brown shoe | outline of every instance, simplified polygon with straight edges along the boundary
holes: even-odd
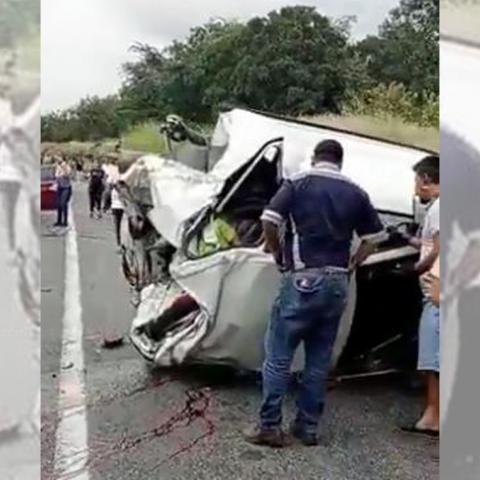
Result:
[[[319,445],[319,440],[317,434],[308,433],[297,424],[294,421],[290,426],[289,433],[292,437],[298,440],[305,446],[315,446]]]
[[[262,430],[259,425],[255,425],[250,427],[243,432],[244,438],[247,442],[256,445],[264,446],[268,446],[274,448],[279,448],[286,447],[292,445],[292,441],[290,437],[284,433],[281,429],[277,430]]]

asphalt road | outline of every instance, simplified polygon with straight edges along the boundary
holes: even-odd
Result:
[[[103,336],[127,332],[132,316],[128,291],[120,271],[119,256],[115,253],[112,222],[109,216],[101,220],[91,220],[87,214],[85,186],[75,188],[74,215],[76,229],[67,235],[74,235],[78,245],[80,279],[79,292],[83,330],[81,343],[84,361],[85,396],[80,395],[86,404],[87,444],[82,467],[67,476],[55,463],[57,427],[65,414],[59,402],[66,386],[58,386],[63,372],[77,367],[62,364],[62,319],[64,315],[66,263],[72,260],[65,257],[68,236],[53,233],[50,226],[55,221],[51,213],[42,216],[42,465],[42,479],[72,478],[96,480],[204,479],[323,480],[432,480],[438,478],[438,443],[434,440],[405,435],[398,430],[396,424],[415,418],[420,408],[420,399],[403,392],[395,379],[343,384],[331,391],[322,429],[322,445],[312,448],[297,446],[282,450],[271,450],[250,446],[242,440],[241,431],[253,419],[260,400],[260,392],[253,382],[223,375],[216,371],[193,371],[151,370],[128,343],[117,349],[103,349]],[[290,399],[287,403],[287,416],[294,410]]]

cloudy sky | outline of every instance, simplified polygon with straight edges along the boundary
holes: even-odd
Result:
[[[177,0],[42,0],[42,110],[49,111],[70,106],[86,95],[102,95],[115,92],[121,84],[121,64],[131,57],[127,49],[135,42],[146,42],[161,48],[173,40],[184,38],[192,26],[199,25],[215,17],[230,19],[246,19],[253,16],[265,14],[282,6],[299,4],[316,6],[319,11],[331,17],[354,15],[358,18],[353,34],[358,39],[369,33],[375,33],[378,26],[386,16],[389,10],[398,4],[399,0],[194,0],[187,1]]]

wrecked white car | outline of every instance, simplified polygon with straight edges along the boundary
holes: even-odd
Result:
[[[345,151],[344,172],[369,193],[387,228],[392,232],[402,229],[415,231],[422,210],[412,196],[414,177],[412,166],[427,153],[418,149],[308,123],[240,109],[221,114],[208,147],[209,157],[200,168],[194,168],[194,148],[186,160],[146,156],[138,160],[125,174],[120,188],[128,216],[128,242],[124,249],[123,266],[125,275],[134,290],[137,309],[130,334],[133,344],[146,359],[162,366],[196,363],[220,364],[248,370],[259,370],[263,357],[263,337],[281,276],[269,254],[264,253],[260,215],[284,179],[308,168],[313,147],[322,139],[335,138],[341,142]],[[338,374],[357,374],[386,372],[415,363],[415,339],[421,303],[420,289],[412,268],[418,253],[406,244],[400,235],[391,235],[356,273],[351,280],[349,301],[340,326],[333,357],[332,368]],[[160,317],[180,298],[194,306],[180,311],[180,317],[166,319],[163,331],[153,340],[142,327],[152,319]],[[219,219],[228,219],[228,226],[238,234],[235,241],[214,245],[208,241]],[[300,350],[294,366],[301,367],[302,354]]]

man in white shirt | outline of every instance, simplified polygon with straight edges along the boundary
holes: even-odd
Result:
[[[427,278],[439,256],[440,242],[440,184],[439,157],[431,155],[421,160],[414,168],[416,174],[415,181],[415,192],[422,202],[428,204],[427,211],[422,229],[420,238],[411,238],[409,242],[420,250],[420,259],[414,268],[420,277],[420,283],[424,297],[424,307],[420,321],[419,334],[418,370],[426,373],[426,407],[420,419],[414,425],[402,428],[410,432],[423,434],[435,437],[439,435],[440,412],[439,389],[440,355],[440,311],[439,306],[433,303],[430,294],[430,289]]]

